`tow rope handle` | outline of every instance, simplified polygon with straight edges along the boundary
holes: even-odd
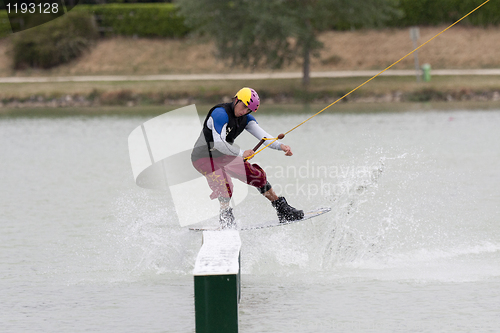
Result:
[[[280,140],[284,138],[285,136],[285,134],[281,133],[283,134],[279,134],[277,138],[267,138],[265,137],[259,141],[259,143],[253,148],[254,154],[253,154],[250,156],[245,158],[244,160],[246,161],[256,155],[257,151],[266,140],[273,140],[269,145],[276,141],[276,140],[280,139]]]

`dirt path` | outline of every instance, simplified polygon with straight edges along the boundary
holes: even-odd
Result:
[[[112,82],[135,81],[194,81],[217,80],[252,80],[275,79],[299,79],[303,76],[301,72],[283,72],[279,73],[251,73],[229,74],[205,74],[149,75],[134,75],[112,76],[108,75],[98,76],[77,76],[55,77],[0,77],[0,83],[33,83],[56,82]],[[500,76],[500,69],[475,69],[470,70],[437,70],[431,71],[432,76]],[[336,78],[359,77],[372,77],[380,73],[380,71],[343,71],[311,72],[311,78]],[[412,76],[416,75],[415,70],[390,70],[381,74],[381,76]]]

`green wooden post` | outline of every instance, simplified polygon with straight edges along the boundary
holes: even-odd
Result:
[[[240,297],[240,264],[239,266],[241,242],[238,231],[234,230],[226,230],[222,231],[204,231],[203,236],[203,245],[197,257],[194,272],[196,333],[238,333],[238,305]]]

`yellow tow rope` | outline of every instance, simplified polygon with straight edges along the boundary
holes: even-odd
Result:
[[[332,103],[294,127],[283,134],[280,134],[280,139],[286,135],[321,113],[327,109],[351,94],[360,88],[400,62],[404,59],[412,54],[454,26],[467,17],[490,1],[491,0],[487,0],[477,7],[442,31],[421,45],[386,68],[360,85],[353,89],[349,92]],[[253,158],[257,154],[263,150],[268,147],[273,143],[278,140],[278,137],[274,138],[264,138],[261,140],[273,140],[262,148],[254,152],[255,153],[246,158],[246,160]]]

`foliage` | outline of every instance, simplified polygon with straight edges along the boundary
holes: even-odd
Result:
[[[86,11],[95,15],[97,19],[100,30],[106,35],[120,35],[144,37],[181,37],[188,33],[188,29],[184,23],[184,18],[178,14],[178,9],[175,5],[162,3],[152,4],[120,4],[119,3],[104,5],[80,5],[74,8],[79,11]]]
[[[231,59],[233,63],[253,67],[265,64],[273,68],[278,68],[298,58],[302,58],[304,75],[304,84],[308,85],[309,77],[309,58],[311,54],[315,56],[322,45],[317,38],[319,32],[330,28],[338,21],[362,27],[369,26],[379,26],[397,13],[394,0],[235,0],[231,1],[215,0],[177,0],[188,25],[197,30],[214,37],[218,51],[218,56],[227,59]]]
[[[391,25],[395,26],[404,27],[415,25],[436,25],[455,22],[462,17],[484,2],[484,0],[442,0],[438,1],[432,0],[400,0],[400,7],[404,14],[399,20],[394,20]],[[496,0],[492,0],[484,6],[467,18],[465,22],[475,25],[486,26],[500,23],[500,1]]]
[[[259,30],[281,26],[285,23],[291,26],[289,31],[296,30],[294,22],[312,14],[310,6],[315,6],[317,14],[321,14],[318,19],[312,20],[313,28],[320,30],[326,29],[341,30],[357,29],[365,27],[376,27],[385,24],[395,27],[406,27],[416,25],[435,25],[452,23],[482,3],[484,0],[428,0],[360,1],[332,0],[302,1],[304,12],[300,11],[295,19],[285,18],[281,15],[296,11],[299,0],[265,1],[260,0],[246,1],[241,0],[231,1],[179,0],[182,6],[194,8],[195,12],[191,14],[191,9],[186,9],[191,28],[201,27],[212,17],[218,16],[208,12],[213,9],[227,13],[230,8],[238,8],[237,13],[229,14],[234,18],[249,21],[257,14],[262,21]],[[107,0],[105,5],[85,5],[98,2],[94,0],[83,0],[74,9],[90,12],[103,19],[97,22],[103,35],[120,35],[154,37],[180,37],[190,32],[175,5],[158,0]],[[500,0],[492,0],[464,21],[468,24],[486,26],[500,23]],[[273,67],[278,67],[296,57],[286,52],[287,57],[280,57],[286,53],[283,49],[275,55],[271,55],[269,65]],[[0,9],[0,39],[12,33],[6,11]],[[268,46],[275,37],[289,35],[281,29],[272,32],[267,42],[262,41],[261,46]],[[242,13],[241,9],[246,9],[250,6],[255,12],[249,16]],[[278,42],[277,47],[284,47],[287,42]],[[227,26],[226,22],[222,22],[222,26]],[[378,15],[372,15],[375,10]],[[389,5],[392,10],[387,10]]]
[[[8,35],[12,33],[12,32],[10,24],[7,13],[5,10],[0,10],[0,38],[6,37]]]
[[[169,3],[173,1],[169,0],[79,0],[78,3],[81,4],[102,4],[121,3]]]
[[[83,12],[71,12],[59,18],[42,25],[15,34],[12,41],[13,64],[16,69],[28,67],[50,68],[69,61],[81,55],[84,51],[88,49],[98,35],[97,30],[91,16]]]

